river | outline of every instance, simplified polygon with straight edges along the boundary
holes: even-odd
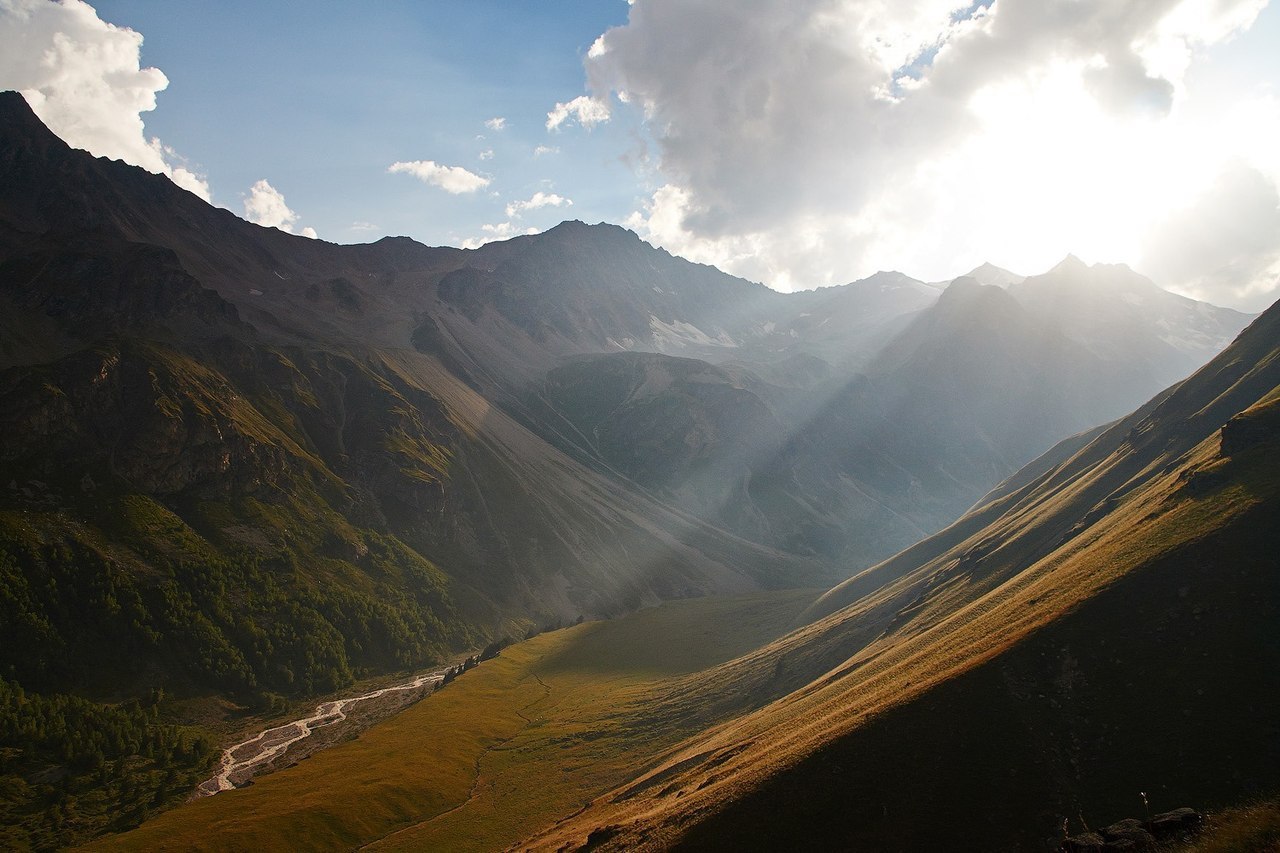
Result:
[[[417,676],[408,682],[383,688],[357,696],[320,703],[310,716],[264,730],[253,737],[227,748],[222,754],[218,773],[198,786],[196,797],[210,796],[235,787],[254,775],[255,770],[263,768],[295,744],[311,735],[316,729],[337,724],[346,719],[348,710],[358,703],[376,699],[394,692],[417,690],[442,680],[448,668]]]

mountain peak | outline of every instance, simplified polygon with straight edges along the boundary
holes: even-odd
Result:
[[[923,283],[899,271],[893,270],[880,270],[865,278],[855,281],[851,284],[863,286],[873,285],[895,287],[923,285]]]
[[[563,221],[541,233],[545,235],[567,236],[574,235],[593,235],[614,238],[639,239],[635,233],[618,225],[606,222],[592,224],[576,219]]]
[[[995,286],[1006,288],[1025,280],[1026,276],[1018,274],[988,262],[984,263],[965,274],[985,285]]]
[[[10,143],[19,139],[34,141],[46,145],[52,144],[67,147],[41,120],[21,93],[14,91],[2,91],[0,95],[0,140]]]
[[[1088,265],[1075,255],[1070,253],[1049,271],[1052,273],[1073,273],[1084,272],[1090,269]]]

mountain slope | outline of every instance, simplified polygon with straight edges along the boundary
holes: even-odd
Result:
[[[987,318],[937,305],[939,289],[891,272],[840,287],[786,295],[671,256],[617,227],[565,223],[546,232],[468,251],[429,248],[398,237],[366,246],[337,246],[250,225],[145,172],[71,150],[41,126],[17,94],[0,97],[7,132],[0,144],[0,246],[6,246],[0,304],[6,304],[0,366],[41,364],[95,343],[104,323],[184,346],[231,334],[275,347],[342,347],[354,352],[418,350],[540,438],[572,451],[576,461],[612,476],[622,470],[590,443],[567,448],[555,403],[529,398],[569,358],[628,350],[710,359],[749,383],[783,428],[760,422],[768,452],[756,453],[753,495],[735,466],[699,473],[700,481],[664,484],[684,511],[759,543],[862,568],[947,523],[1003,477],[1063,436],[1124,412],[1164,383],[1120,360],[1071,347],[1026,316]],[[955,370],[954,381],[940,387],[927,371],[936,366],[991,365],[993,372]],[[725,459],[737,452],[711,433],[702,437],[709,455]],[[74,266],[79,288],[70,295],[56,279]],[[137,275],[139,246],[152,247],[147,275]],[[130,292],[141,279],[158,282],[146,294]],[[235,331],[210,312],[235,315]],[[1002,390],[997,376],[1033,398]],[[981,320],[982,335],[962,326]],[[62,257],[71,239],[78,249]]]
[[[1272,713],[1280,696],[1280,647],[1273,628],[1280,613],[1280,532],[1271,522],[1280,506],[1280,307],[1272,307],[1211,363],[1031,481],[992,499],[936,537],[834,589],[810,611],[815,622],[680,689],[680,702],[699,704],[736,693],[745,708],[778,699],[689,743],[660,766],[536,839],[539,846],[591,841],[607,848],[777,846],[802,834],[815,843],[860,847],[1026,849],[1058,834],[1064,817],[1104,822],[1144,789],[1158,806],[1225,803],[1272,784],[1280,745]]]
[[[36,121],[20,95],[0,96],[0,292],[8,328],[27,332],[5,339],[0,499],[13,626],[42,626],[4,649],[4,672],[21,675],[26,688],[61,690],[86,686],[97,662],[109,662],[103,677],[132,693],[169,680],[187,690],[219,690],[263,702],[264,692],[307,693],[336,688],[367,672],[423,664],[501,633],[593,613],[610,614],[666,598],[817,580],[828,570],[737,539],[563,455],[486,399],[412,334],[426,322],[427,283],[467,254],[392,239],[370,246],[338,247],[251,225],[176,188],[165,178],[68,148]],[[101,577],[58,594],[44,582],[80,560],[99,565]],[[106,606],[88,622],[59,599],[107,603],[127,590],[135,609]],[[278,600],[296,602],[300,616],[281,615]],[[204,590],[204,571],[222,578]],[[137,654],[111,658],[123,646]]]

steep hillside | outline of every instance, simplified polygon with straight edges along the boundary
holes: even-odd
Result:
[[[1273,711],[1280,699],[1280,646],[1273,628],[1280,613],[1280,532],[1272,522],[1280,505],[1280,308],[1272,307],[1209,365],[1024,485],[998,493],[946,531],[831,591],[809,611],[813,622],[771,645],[679,687],[671,702],[768,705],[689,742],[669,760],[535,839],[538,846],[583,845],[612,849],[679,846],[768,847],[791,844],[800,832],[809,843],[872,849],[1031,849],[1060,834],[1063,819],[1103,822],[1146,790],[1154,808],[1192,802],[1213,807],[1274,787],[1279,744]]]

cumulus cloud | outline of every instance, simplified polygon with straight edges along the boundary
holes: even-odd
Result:
[[[300,235],[311,239],[318,239],[318,233],[313,227],[308,226],[302,228],[299,232]]]
[[[506,126],[506,117],[494,117],[485,121],[484,125],[491,130],[496,131],[504,130]]]
[[[481,225],[482,235],[460,241],[461,248],[468,249],[475,249],[487,243],[511,238],[522,234],[527,235],[539,233],[539,229],[532,227],[522,227],[511,221]]]
[[[547,155],[557,154],[560,153],[560,148],[552,146],[539,145],[534,148],[533,155],[536,159],[537,158]]]
[[[169,81],[159,69],[141,66],[140,53],[143,37],[137,32],[103,22],[91,6],[78,0],[0,0],[0,88],[20,91],[43,122],[68,144],[91,151],[94,155],[119,159],[165,176],[207,201],[211,198],[206,180],[186,165],[183,159],[156,138],[147,139],[141,114],[156,108],[156,94],[166,88]]]
[[[261,179],[251,187],[243,202],[245,217],[248,221],[267,227],[273,227],[287,232],[291,231],[299,216],[286,204],[284,196],[265,179]]]
[[[604,32],[584,59],[588,94],[557,106],[547,115],[548,130],[574,119],[587,126],[609,119],[611,96],[638,111],[652,140],[658,188],[627,224],[670,249],[785,288],[849,280],[879,268],[897,268],[936,279],[988,260],[1013,268],[1042,269],[1069,249],[1099,260],[1132,260],[1158,218],[1207,186],[1205,174],[1239,154],[1261,114],[1280,115],[1274,102],[1257,102],[1248,120],[1224,121],[1209,97],[1194,107],[1187,73],[1206,47],[1250,27],[1265,0],[1152,0],[1148,2],[1005,0],[986,4],[940,0],[765,0],[749,5],[730,0],[671,0],[632,4],[628,24]],[[1274,179],[1280,162],[1264,151],[1252,164]]]
[[[533,210],[545,207],[556,207],[569,206],[573,204],[572,200],[555,193],[546,193],[538,190],[529,199],[510,202],[506,207],[505,211],[508,218],[516,217],[529,210]]]
[[[609,120],[610,112],[608,102],[602,98],[595,98],[583,95],[562,103],[558,102],[552,110],[547,113],[546,126],[547,131],[557,130],[569,120],[574,119],[583,127],[588,128]]]
[[[493,159],[494,155],[494,151],[491,149],[485,149],[480,152],[478,156],[481,161],[485,161]]]
[[[475,174],[460,166],[444,166],[430,160],[395,162],[388,169],[388,173],[405,173],[416,177],[426,183],[440,188],[452,194],[472,193],[489,185],[491,179]]]

